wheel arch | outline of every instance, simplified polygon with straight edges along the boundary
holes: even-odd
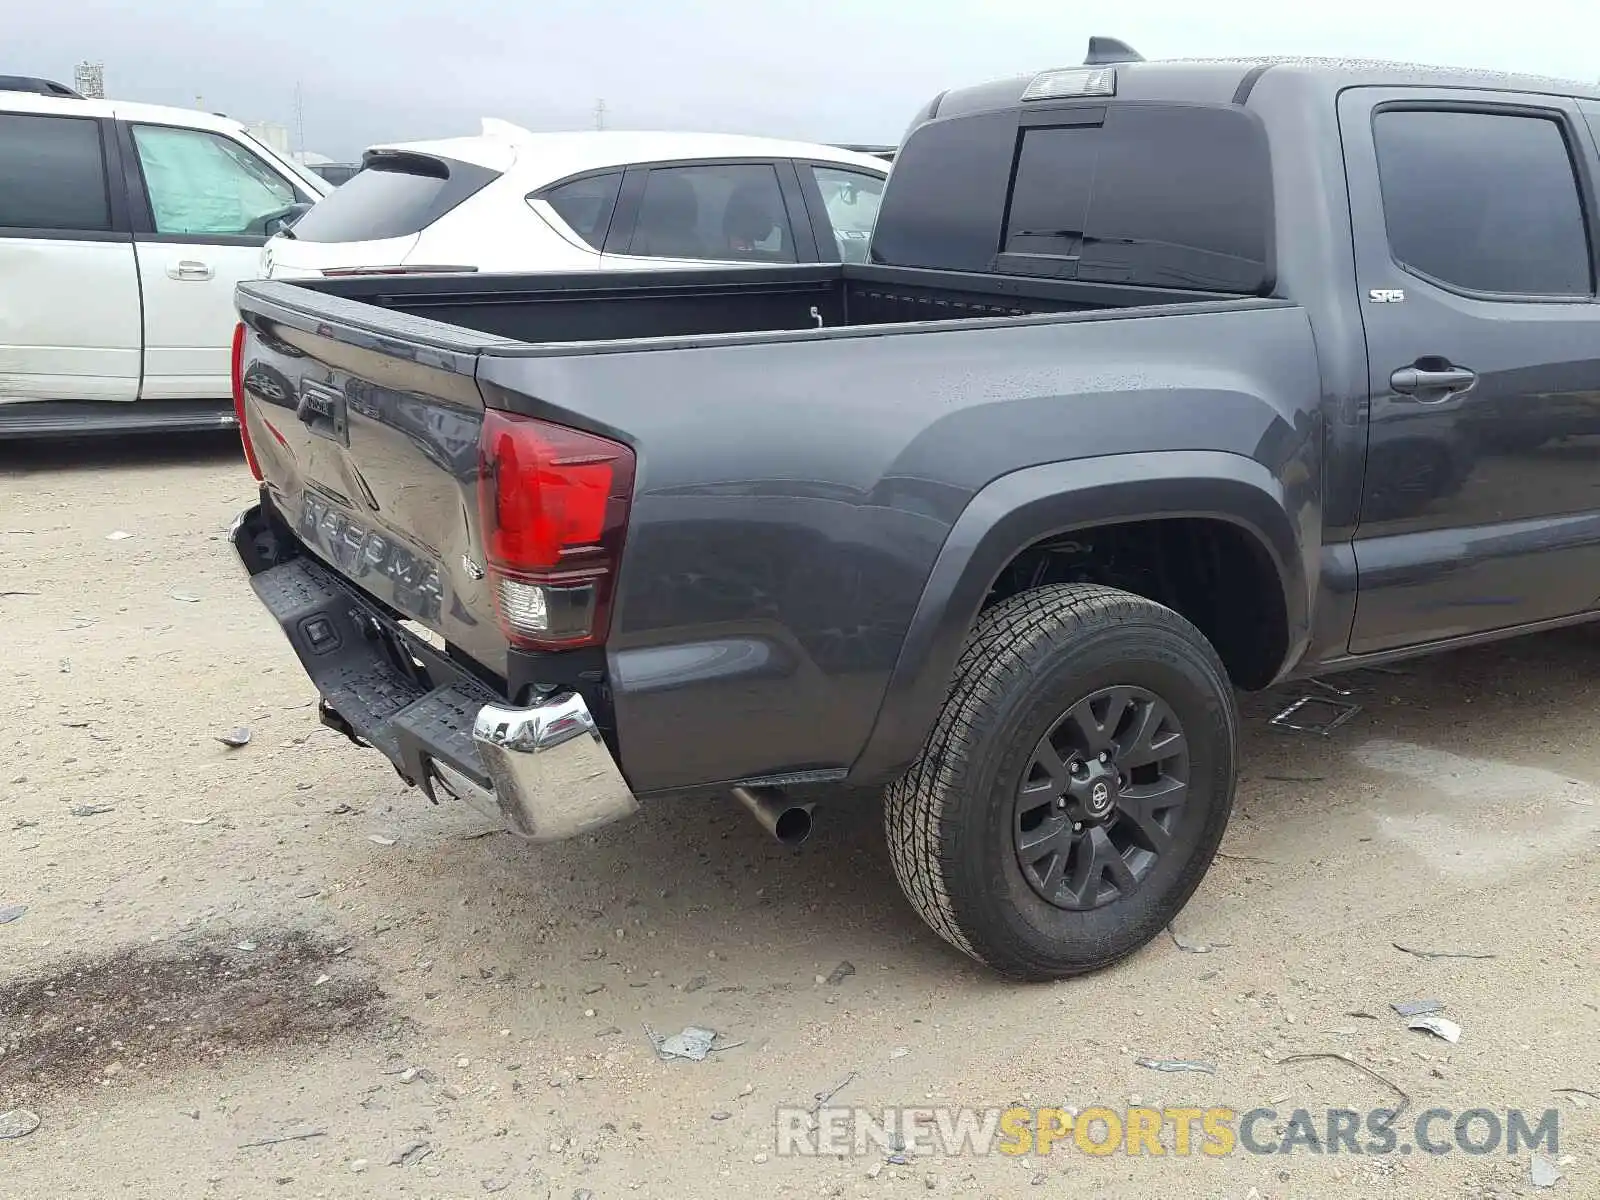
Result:
[[[1254,458],[1221,451],[1175,451],[1108,456],[1040,465],[1002,476],[978,491],[958,518],[936,559],[902,645],[871,734],[851,770],[851,779],[865,783],[892,779],[915,758],[942,705],[965,639],[1002,572],[1021,554],[1044,541],[1080,531],[1149,522],[1192,520],[1220,522],[1239,531],[1276,577],[1283,611],[1282,651],[1268,677],[1278,679],[1296,662],[1308,639],[1310,606],[1318,559],[1304,550],[1320,541],[1320,528],[1306,526],[1316,508],[1287,499],[1295,490]]]

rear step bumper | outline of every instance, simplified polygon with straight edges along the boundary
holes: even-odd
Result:
[[[353,587],[306,554],[272,566],[262,563],[259,540],[270,525],[257,505],[236,520],[232,540],[259,599],[277,621],[323,700],[323,722],[381,751],[408,782],[421,787],[435,800],[440,791],[474,806],[524,838],[540,842],[561,840],[585,833],[637,811],[637,801],[606,746],[583,698],[574,691],[558,692],[527,708],[515,707],[371,605]]]

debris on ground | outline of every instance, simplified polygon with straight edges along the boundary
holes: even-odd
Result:
[[[682,989],[684,993],[692,993],[701,990],[707,986],[709,981],[707,976],[703,974],[694,976],[685,983]]]
[[[326,1136],[326,1131],[318,1129],[267,1138],[241,1144],[240,1149],[263,1147],[291,1142],[309,1140]]]
[[[408,1167],[416,1164],[432,1154],[433,1150],[430,1143],[425,1141],[410,1143],[400,1150],[391,1160],[389,1166]]]
[[[238,748],[248,745],[251,739],[251,733],[248,727],[238,727],[229,733],[217,736],[216,740],[226,746],[233,748]]]
[[[906,1057],[909,1053],[909,1049],[904,1047],[897,1047],[890,1051],[889,1057],[891,1060]]]
[[[1328,737],[1362,710],[1362,706],[1349,701],[1329,699],[1312,695],[1304,695],[1268,720],[1268,724],[1273,727]]]
[[[1443,1011],[1445,1006],[1442,1002],[1435,1000],[1416,1000],[1412,1001],[1390,1003],[1391,1007],[1401,1017],[1410,1018]]]
[[[0,1140],[14,1140],[28,1136],[38,1129],[41,1122],[39,1117],[31,1111],[18,1108],[0,1114]]]
[[[1408,1029],[1429,1032],[1452,1044],[1459,1042],[1462,1031],[1460,1025],[1446,1018],[1432,1015],[1426,1015],[1413,1018],[1408,1023]]]
[[[846,978],[856,974],[856,970],[849,960],[840,962],[825,978],[825,983],[829,986],[838,986]]]
[[[661,1040],[656,1048],[663,1058],[684,1058],[693,1061],[704,1061],[718,1035],[716,1031],[702,1027],[688,1026],[681,1032]]]
[[[215,818],[208,814],[207,816],[198,818],[179,818],[180,822],[192,826],[201,826],[209,824]]]
[[[828,1091],[814,1094],[814,1102],[812,1113],[816,1113],[859,1076],[858,1071],[852,1070],[846,1075],[844,1079]]]
[[[1544,1189],[1552,1188],[1564,1177],[1554,1162],[1538,1152],[1531,1154],[1530,1167],[1530,1181],[1534,1187]]]
[[[1167,1059],[1154,1059],[1146,1057],[1135,1058],[1135,1065],[1165,1073],[1180,1073],[1189,1072],[1211,1074],[1216,1074],[1216,1065],[1211,1063],[1195,1060]]]
[[[201,597],[187,592],[179,591],[175,591],[170,594],[173,599],[186,603],[196,604],[201,602]]]
[[[368,840],[377,845],[385,847],[390,847],[397,844],[396,839],[382,835],[369,835]]]
[[[1278,1060],[1279,1066],[1301,1062],[1325,1060],[1338,1061],[1364,1074],[1388,1088],[1400,1097],[1401,1103],[1394,1111],[1396,1118],[1409,1105],[1411,1097],[1406,1091],[1381,1074],[1359,1062],[1347,1054],[1340,1052],[1314,1052],[1291,1055]]]
[[[27,905],[18,904],[0,907],[0,925],[8,924],[17,921],[29,910]]]
[[[1461,959],[1488,960],[1498,958],[1497,954],[1465,951],[1435,951],[1415,949],[1396,942],[1392,944],[1394,948],[1404,953],[1423,959]]]
[[[115,811],[113,806],[90,804],[81,804],[70,809],[70,814],[76,817],[90,817]]]
[[[118,529],[106,535],[106,540],[115,541],[127,540],[135,536],[133,533]]]
[[[1206,943],[1189,939],[1177,932],[1173,926],[1167,925],[1167,931],[1176,947],[1183,952],[1193,954],[1208,954],[1213,952],[1213,945]]]

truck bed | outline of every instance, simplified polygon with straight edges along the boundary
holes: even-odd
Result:
[[[1298,405],[1320,393],[1306,312],[1284,299],[1156,293],[1142,289],[846,265],[567,276],[435,276],[245,283],[237,295],[247,327],[240,366],[247,426],[263,476],[263,507],[282,535],[390,614],[426,631],[448,662],[515,705],[553,688],[578,688],[640,795],[771,778],[841,778],[859,757],[899,662],[937,662],[912,626],[942,547],[977,494],[993,481],[1034,467],[1172,448],[1207,457],[1208,470],[1266,471],[1259,461],[1314,460],[1321,439]],[[638,462],[606,644],[556,652],[517,649],[495,619],[482,542],[480,438],[487,410],[543,421],[631,446]]]
[[[1214,292],[1196,292],[852,264],[827,264],[772,268],[594,272],[576,274],[357,276],[296,282],[294,286],[466,330],[531,344],[616,341],[775,331],[829,329],[935,321],[1001,318],[1227,300]]]

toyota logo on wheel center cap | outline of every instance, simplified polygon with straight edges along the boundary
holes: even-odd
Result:
[[[1109,807],[1111,798],[1110,788],[1106,782],[1098,781],[1093,786],[1090,796],[1090,806],[1093,811],[1100,812]]]

